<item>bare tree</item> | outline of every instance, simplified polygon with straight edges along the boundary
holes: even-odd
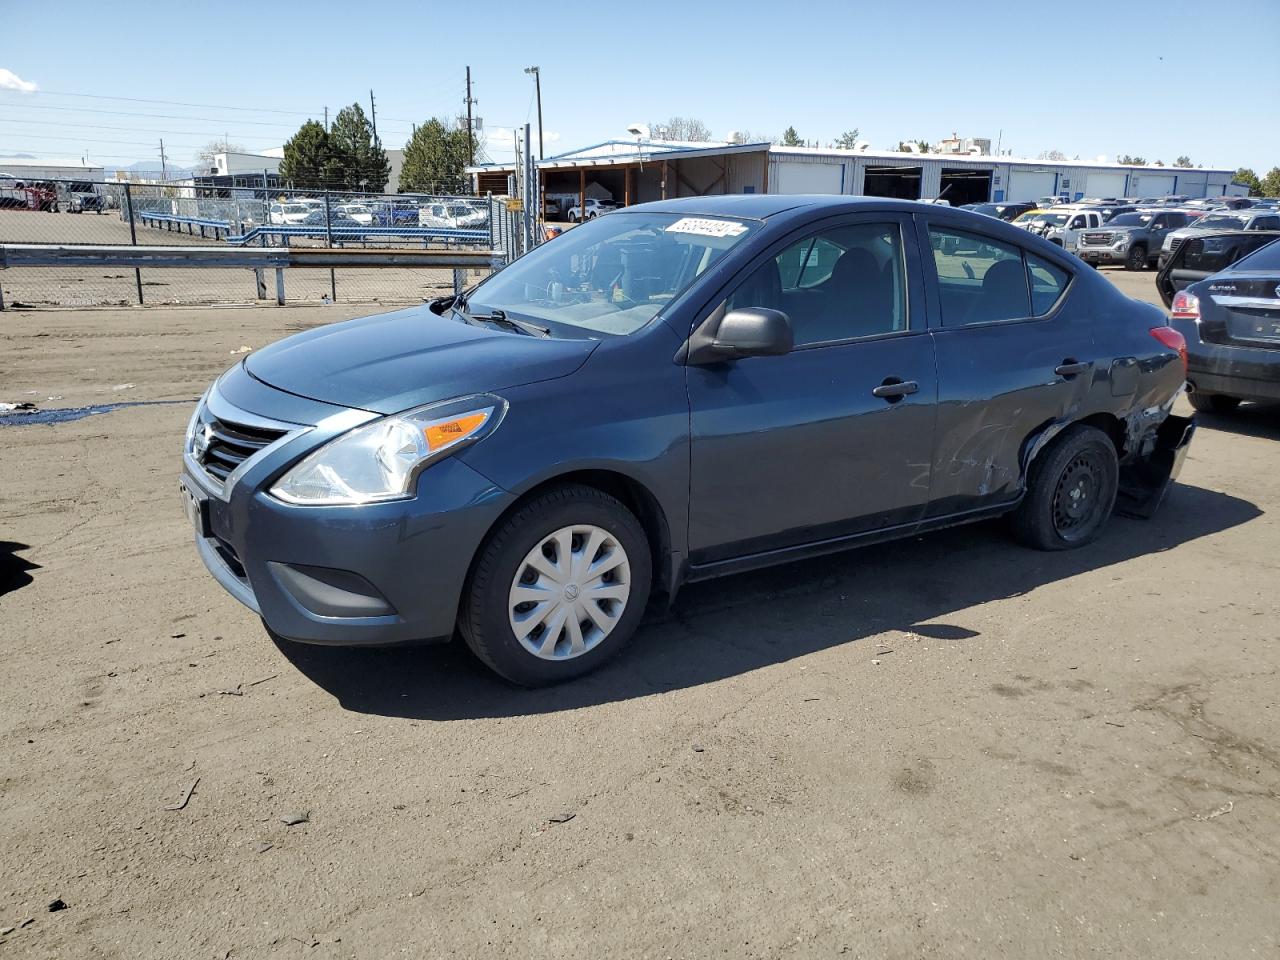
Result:
[[[210,140],[196,155],[195,160],[202,167],[212,166],[214,155],[221,153],[246,153],[246,148],[241,144],[224,139]]]
[[[654,139],[663,140],[698,142],[710,141],[710,131],[706,124],[699,119],[674,116],[665,122],[650,123],[651,134]]]
[[[1068,159],[1065,153],[1057,149],[1050,149],[1052,150],[1043,151],[1039,154],[1037,159],[1055,161],[1064,161]]]

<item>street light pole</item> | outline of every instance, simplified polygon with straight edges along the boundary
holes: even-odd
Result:
[[[525,69],[525,73],[533,76],[535,83],[537,105],[539,144],[539,160],[545,159],[543,136],[543,129],[542,112],[540,88],[540,69],[537,65]]]

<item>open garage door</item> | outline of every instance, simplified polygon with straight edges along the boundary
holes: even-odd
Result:
[[[1171,174],[1161,174],[1149,173],[1145,171],[1132,177],[1133,189],[1137,195],[1144,197],[1158,197],[1173,194],[1176,177]]]
[[[1010,202],[1019,201],[1033,201],[1040,197],[1055,195],[1057,177],[1053,171],[1022,170],[1015,168],[1010,171],[1008,188],[1005,199]]]
[[[1128,177],[1124,172],[1112,172],[1090,171],[1085,179],[1084,190],[1085,196],[1093,198],[1121,198],[1132,194],[1126,192]]]
[[[876,166],[866,166],[863,192],[865,196],[913,200],[921,199],[922,167]]]
[[[945,168],[941,171],[940,188],[938,197],[947,201],[953,206],[975,203],[984,203],[990,201],[993,170],[976,168]]]

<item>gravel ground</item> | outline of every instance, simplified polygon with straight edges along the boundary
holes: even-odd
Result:
[[[1068,554],[1032,553],[1009,544],[997,523],[969,527],[687,589],[670,613],[654,614],[629,650],[602,673],[562,688],[527,693],[502,685],[456,647],[361,652],[279,645],[201,569],[176,495],[177,451],[191,401],[240,349],[361,311],[344,306],[12,312],[0,316],[0,398],[66,407],[126,401],[143,404],[57,425],[0,428],[0,666],[0,931],[0,955],[19,957],[783,957],[1275,957],[1280,950],[1280,600],[1277,596],[1280,492],[1280,411],[1247,407],[1235,418],[1204,418],[1180,481],[1154,521],[1117,520],[1099,544]],[[1150,297],[1151,275],[1107,271],[1124,289]]]

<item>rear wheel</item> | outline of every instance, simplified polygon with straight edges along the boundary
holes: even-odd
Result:
[[[1022,543],[1040,550],[1060,550],[1080,547],[1097,538],[1112,513],[1118,488],[1118,460],[1114,446],[1107,435],[1095,427],[1078,424],[1064,430],[1031,464],[1024,499],[1011,517],[1014,535]]]
[[[1147,262],[1146,246],[1136,245],[1129,252],[1125,266],[1127,270],[1134,271],[1140,271],[1146,268]]]
[[[1218,394],[1193,392],[1188,395],[1188,399],[1194,409],[1201,412],[1223,414],[1234,412],[1241,402],[1239,398]]]
[[[534,498],[502,522],[482,548],[465,594],[459,627],[476,656],[505,679],[528,687],[562,682],[594,669],[618,652],[635,631],[649,597],[652,557],[644,530],[631,512],[618,500],[589,486],[565,485]]]

